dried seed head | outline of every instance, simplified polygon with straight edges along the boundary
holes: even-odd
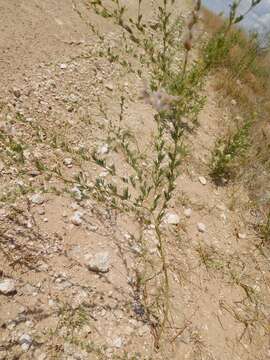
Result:
[[[187,51],[190,51],[192,47],[192,40],[193,36],[191,31],[188,31],[188,32],[184,38],[183,43],[184,46]]]
[[[174,102],[179,100],[180,98],[176,96],[174,96],[167,94],[163,89],[157,90],[159,91],[152,92],[148,89],[146,85],[145,84],[145,88],[142,93],[142,97],[146,103],[151,105],[153,108],[159,112],[169,110],[173,103]]]
[[[201,0],[196,0],[195,9],[195,11],[199,11],[201,7]]]

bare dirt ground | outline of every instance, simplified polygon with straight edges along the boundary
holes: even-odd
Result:
[[[90,189],[95,179],[110,176],[90,159],[93,149],[101,148],[108,161],[116,161],[124,176],[129,170],[119,156],[107,144],[106,129],[109,123],[117,120],[120,109],[120,97],[125,96],[125,123],[140,139],[140,148],[147,150],[153,129],[153,110],[139,99],[142,82],[135,72],[142,66],[131,56],[123,55],[124,44],[121,30],[111,21],[100,18],[80,1],[62,0],[36,0],[12,1],[0,0],[0,74],[1,78],[0,165],[0,359],[176,359],[261,360],[270,359],[269,324],[270,320],[269,259],[256,248],[257,236],[253,230],[253,220],[247,195],[240,183],[218,188],[208,179],[210,155],[217,138],[230,118],[230,108],[220,104],[219,95],[214,92],[209,78],[206,85],[207,103],[199,118],[200,127],[186,138],[189,153],[182,166],[182,172],[178,180],[175,199],[170,210],[180,216],[180,222],[175,225],[164,224],[171,285],[170,295],[171,311],[170,329],[166,329],[159,351],[154,350],[153,320],[146,318],[142,300],[134,287],[135,274],[142,261],[140,250],[132,237],[139,231],[130,215],[120,213],[97,201],[93,193],[84,191],[83,183]],[[158,257],[153,230],[150,226],[142,231],[149,242],[149,253],[154,260]],[[155,2],[149,2],[144,9],[147,17],[155,7]],[[185,14],[190,8],[181,4],[179,8]],[[102,34],[103,38],[94,33],[92,25]],[[132,13],[133,2],[125,1]],[[93,264],[95,259],[99,264],[95,270]],[[206,228],[197,229],[201,222]]]

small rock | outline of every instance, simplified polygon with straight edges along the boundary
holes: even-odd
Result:
[[[207,181],[205,177],[201,176],[200,175],[199,180],[202,185],[206,185],[207,183]]]
[[[107,83],[106,85],[105,83],[105,88],[111,91],[113,91],[113,84],[109,83]]]
[[[99,273],[105,273],[109,272],[110,266],[110,257],[108,252],[100,252],[96,254],[88,261],[87,266],[90,271],[93,271]]]
[[[99,173],[99,177],[104,178],[108,176],[109,175],[109,171],[105,170]]]
[[[231,100],[231,105],[236,106],[237,104],[236,100],[234,99]]]
[[[30,335],[26,334],[24,334],[19,338],[19,342],[21,346],[23,351],[28,351],[30,347],[31,346],[33,341]]]
[[[67,69],[67,64],[62,63],[61,65],[60,63],[60,68],[63,69]]]
[[[98,230],[98,226],[94,225],[91,225],[91,224],[87,226],[87,230],[91,231],[92,232],[96,232]]]
[[[135,253],[136,254],[142,254],[143,251],[140,245],[136,244],[134,244],[130,246],[131,251]]]
[[[80,189],[76,186],[75,186],[71,189],[71,193],[72,193],[74,198],[79,201],[82,200],[83,195]]]
[[[167,213],[165,216],[165,223],[172,225],[176,225],[180,223],[180,218],[177,214],[173,213]]]
[[[206,230],[206,225],[202,223],[198,223],[197,226],[197,228],[199,232],[204,233]]]
[[[190,208],[188,208],[184,210],[184,215],[188,218],[190,218],[192,213],[192,209]]]
[[[34,169],[30,169],[28,172],[28,174],[32,177],[36,177],[40,175],[40,172]]]
[[[109,152],[109,148],[108,144],[104,144],[100,146],[97,152],[98,152],[99,155],[104,155],[108,153]]]
[[[45,210],[42,206],[41,208],[39,208],[37,212],[38,212],[39,215],[44,215],[45,214]]]
[[[120,337],[115,338],[112,342],[112,346],[116,348],[121,348],[123,344],[123,339]]]
[[[34,354],[34,359],[37,360],[45,360],[47,359],[47,355],[46,354],[41,352],[40,349],[37,349]]]
[[[40,194],[34,194],[31,198],[31,202],[36,205],[42,205],[44,203],[44,199],[42,195]]]
[[[16,88],[13,88],[13,93],[16,98],[19,98],[21,96],[21,92],[20,89]]]
[[[1,281],[0,282],[0,294],[9,295],[16,293],[16,289],[14,280],[10,279],[5,279]]]
[[[73,159],[69,158],[65,158],[63,161],[64,164],[68,167],[72,167],[72,165]]]
[[[49,307],[54,307],[56,304],[54,300],[50,299],[49,298],[48,303]]]
[[[74,104],[79,102],[80,99],[79,96],[75,95],[76,94],[72,94],[68,97],[68,101],[74,103]]]
[[[238,233],[238,238],[241,239],[246,239],[247,235],[244,233]]]
[[[128,233],[125,233],[124,236],[125,240],[129,240],[133,237]]]
[[[79,226],[82,224],[82,213],[78,211],[76,211],[73,216],[72,215],[71,221],[74,225]]]

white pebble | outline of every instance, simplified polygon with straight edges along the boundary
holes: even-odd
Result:
[[[206,225],[202,223],[198,223],[197,226],[199,232],[204,233],[206,230]]]
[[[72,158],[65,158],[63,161],[63,162],[67,167],[71,167],[72,166],[72,162],[73,162]]]
[[[207,183],[207,181],[205,177],[201,176],[200,175],[199,180],[202,185],[206,185]]]
[[[71,221],[74,225],[79,226],[82,224],[82,213],[78,211],[76,211],[73,216],[72,215]]]
[[[104,155],[108,153],[109,152],[109,148],[108,144],[104,144],[100,146],[98,150],[98,154],[100,155]]]
[[[190,218],[192,213],[192,209],[190,208],[188,208],[184,210],[184,215],[188,218]]]
[[[238,233],[238,238],[241,239],[246,239],[247,235],[244,233]]]
[[[175,225],[179,224],[180,222],[180,218],[177,214],[173,213],[167,213],[165,216],[165,220],[164,220],[166,224]]]
[[[112,341],[112,345],[116,348],[121,348],[123,344],[123,341],[121,337],[117,337],[119,338],[116,338]]]

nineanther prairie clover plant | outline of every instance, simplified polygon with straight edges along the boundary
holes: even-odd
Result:
[[[158,244],[158,250],[161,261],[161,269],[154,269],[154,275],[139,274],[141,288],[147,288],[149,279],[154,279],[158,277],[159,293],[156,302],[159,308],[155,315],[159,322],[153,323],[155,338],[155,344],[158,349],[166,325],[169,321],[170,297],[170,275],[165,246],[165,232],[162,226],[164,222],[164,217],[173,197],[180,166],[185,154],[185,149],[183,145],[183,118],[190,118],[195,124],[199,112],[203,106],[205,99],[201,94],[203,80],[218,55],[217,51],[210,55],[206,46],[204,59],[189,64],[190,52],[194,46],[194,29],[199,19],[199,13],[201,6],[201,0],[195,1],[195,5],[186,25],[186,36],[182,36],[183,20],[173,14],[175,0],[163,0],[162,5],[157,8],[157,20],[150,23],[146,22],[141,13],[141,6],[144,0],[138,0],[138,10],[136,19],[127,19],[125,12],[126,8],[120,4],[120,0],[111,0],[109,6],[105,6],[102,0],[95,0],[90,2],[97,14],[107,18],[112,18],[128,35],[129,39],[135,46],[144,50],[144,58],[139,58],[150,76],[149,85],[145,85],[142,95],[143,100],[152,106],[156,112],[154,116],[155,130],[153,141],[149,145],[148,154],[142,153],[139,148],[136,137],[129,131],[123,127],[125,98],[121,97],[118,122],[109,121],[108,140],[123,157],[130,170],[130,174],[126,176],[118,175],[122,172],[113,164],[108,165],[106,159],[93,152],[93,158],[96,163],[104,168],[113,176],[115,181],[98,177],[94,187],[95,196],[117,210],[133,213],[141,228],[145,229],[150,223],[154,229]],[[235,16],[239,4],[234,2],[231,8],[229,23],[227,28],[222,30],[222,39],[225,39],[230,27],[243,19]],[[223,43],[219,40],[213,39],[214,47]],[[142,71],[138,69],[138,74],[142,76]]]

